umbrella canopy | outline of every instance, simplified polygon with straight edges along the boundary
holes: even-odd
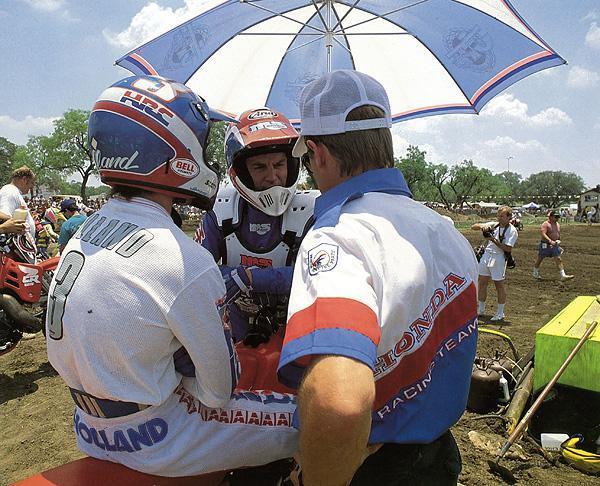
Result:
[[[530,203],[523,205],[522,208],[527,209],[539,209],[541,206],[533,202],[530,202]]]
[[[507,0],[228,0],[126,54],[115,63],[137,74],[157,74],[185,83],[206,98],[212,106],[234,113],[261,106],[279,110],[292,120],[299,117],[298,100],[301,87],[331,70],[354,69],[370,74],[382,83],[388,92],[394,121],[443,113],[476,113],[496,94],[523,77],[543,69],[565,63],[532,29]]]

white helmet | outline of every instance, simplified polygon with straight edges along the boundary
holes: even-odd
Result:
[[[225,136],[225,155],[227,162],[229,175],[233,185],[243,198],[259,210],[271,216],[278,216],[284,213],[292,201],[300,175],[299,164],[299,159],[292,156],[292,148],[299,135],[286,117],[267,108],[245,111],[240,117],[239,122],[230,124]],[[264,154],[282,152],[286,154],[288,162],[286,186],[276,186],[260,191],[255,190],[253,182],[247,169],[245,161],[249,157]]]

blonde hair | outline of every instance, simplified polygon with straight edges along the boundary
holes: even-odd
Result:
[[[505,206],[500,206],[498,210],[499,214],[501,212],[505,214],[510,217],[512,217],[512,208],[508,206],[504,205]]]
[[[22,167],[15,169],[12,173],[12,179],[20,179],[22,178],[31,179],[35,177],[35,175],[32,170],[28,167],[26,166],[22,166]]]

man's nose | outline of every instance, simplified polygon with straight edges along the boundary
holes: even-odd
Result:
[[[267,180],[272,181],[276,180],[277,176],[277,172],[274,166],[268,166],[267,169]]]

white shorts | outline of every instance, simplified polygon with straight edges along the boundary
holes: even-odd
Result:
[[[234,397],[226,407],[215,409],[206,407],[186,391],[182,385],[164,403],[127,416],[115,418],[99,418],[89,415],[79,408],[75,408],[74,425],[78,447],[85,453],[93,457],[118,463],[142,472],[168,477],[187,476],[264,464],[291,456],[297,452],[298,431],[292,427],[292,416],[296,407],[296,396],[291,394],[257,390],[249,391],[236,390]]]
[[[480,276],[488,276],[494,281],[501,281],[505,279],[506,260],[503,254],[496,254],[485,252],[479,263],[478,272]]]

